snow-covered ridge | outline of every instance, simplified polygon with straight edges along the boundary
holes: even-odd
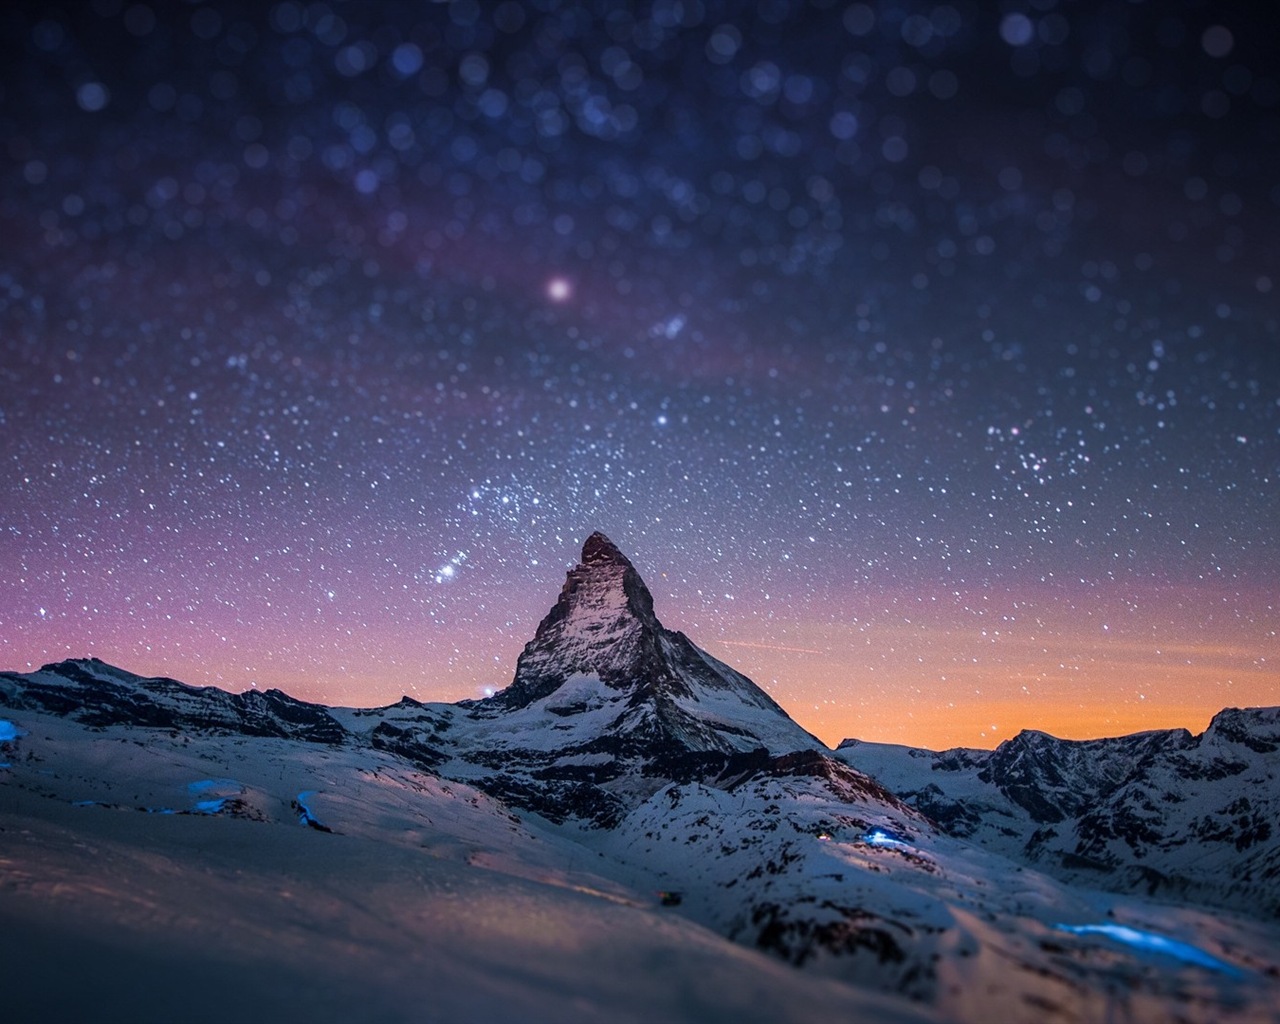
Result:
[[[1280,708],[1230,709],[1220,712],[1199,737],[1184,730],[1151,731],[1115,738],[1074,742],[1027,730],[991,751],[958,749],[940,752],[845,740],[835,756],[879,779],[950,832],[1069,879],[1120,890],[1162,893],[1268,916],[1280,910]]]
[[[140,677],[95,658],[69,660],[45,666],[31,674],[0,673],[0,703],[64,714],[88,725],[103,726],[124,723],[174,729],[197,728],[264,736],[296,738],[311,742],[334,744],[342,742],[345,732],[326,707],[294,699],[279,690],[251,691],[235,694],[213,687],[194,687],[172,679]]]

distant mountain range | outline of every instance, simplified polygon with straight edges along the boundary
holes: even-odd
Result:
[[[208,835],[253,844],[250,832],[211,831],[219,820],[247,819],[263,835],[304,824],[331,856],[359,837],[389,850],[431,849],[500,875],[557,885],[696,926],[834,981],[833,1000],[874,992],[882,1019],[1087,1021],[1123,1008],[1119,1020],[1276,1020],[1280,898],[1280,709],[1224,710],[1201,737],[1174,730],[1096,741],[1067,741],[1028,731],[992,750],[927,751],[847,740],[834,752],[796,725],[762,689],[657,620],[650,593],[632,563],[599,532],[589,538],[557,601],[519,657],[512,685],[489,699],[449,704],[403,701],[378,709],[327,708],[274,691],[237,693],[136,676],[93,659],[62,662],[28,674],[0,673],[0,785],[15,792],[25,820],[45,821],[57,806],[58,828],[95,835],[105,810],[164,811]],[[7,828],[0,828],[0,857],[39,875]],[[145,815],[127,836],[134,851],[153,841]],[[522,990],[509,1007],[551,1009]],[[548,868],[551,850],[571,867]]]
[[[1233,908],[1270,919],[1280,913],[1280,707],[1220,711],[1203,734],[1195,737],[1185,730],[1152,731],[1114,739],[1070,741],[1027,730],[992,751],[957,749],[943,753],[846,739],[835,755],[875,777],[949,833],[1081,884]]]

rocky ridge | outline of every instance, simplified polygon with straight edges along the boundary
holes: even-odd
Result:
[[[1064,740],[1027,730],[991,750],[955,749],[941,752],[845,740],[835,756],[875,777],[950,833],[1074,882],[1235,908],[1269,917],[1280,912],[1280,708],[1224,709],[1198,737],[1181,728],[1087,741]]]

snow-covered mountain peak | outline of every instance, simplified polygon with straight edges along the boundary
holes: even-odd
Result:
[[[597,530],[585,541],[579,564],[568,574],[559,599],[539,629],[539,634],[552,618],[563,624],[559,633],[588,638],[623,620],[633,619],[638,624],[653,629],[660,628],[654,613],[652,595],[632,563],[607,536]]]
[[[497,705],[510,708],[523,707],[556,691],[567,679],[583,675],[595,675],[608,686],[620,689],[650,674],[644,668],[656,653],[658,635],[663,631],[654,614],[652,596],[632,564],[605,535],[596,531],[585,542],[580,563],[570,570],[557,600],[518,659],[514,683],[495,698]]]
[[[586,541],[579,564],[569,571],[557,601],[519,657],[512,685],[474,708],[475,718],[492,721],[499,717],[524,734],[524,719],[542,721],[544,711],[557,725],[558,748],[608,741],[610,746],[647,756],[677,750],[734,752],[765,748],[777,753],[820,746],[754,683],[695,646],[684,634],[664,628],[655,615],[652,595],[632,563],[603,533],[594,533]]]
[[[562,633],[588,636],[609,625],[611,619],[630,618],[647,627],[660,628],[654,613],[652,595],[632,563],[607,536],[597,530],[584,543],[580,562],[568,575],[559,600],[547,618],[565,622]]]

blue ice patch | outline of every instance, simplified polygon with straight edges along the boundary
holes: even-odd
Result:
[[[245,788],[236,780],[228,778],[195,780],[186,786],[191,797],[203,797],[194,802],[193,812],[203,814],[216,814],[222,811],[228,800],[243,793]]]
[[[889,847],[900,847],[909,845],[889,831],[881,829],[877,829],[863,836],[864,841],[871,845]]]
[[[331,832],[329,828],[318,820],[311,811],[308,801],[316,795],[316,791],[303,791],[296,796],[296,803],[300,811],[299,824],[311,827],[324,832]]]
[[[5,719],[0,719],[0,742],[9,742],[16,741],[20,736],[25,734],[12,722]]]
[[[1055,926],[1058,930],[1078,935],[1099,934],[1138,949],[1174,958],[1198,966],[1236,977],[1242,976],[1243,972],[1235,966],[1214,957],[1196,946],[1155,933],[1117,924],[1102,923],[1098,924],[1074,925],[1059,924]]]
[[[197,801],[194,806],[195,812],[205,814],[215,814],[220,812],[227,802],[227,798],[214,799]]]
[[[309,825],[317,821],[312,814],[306,801],[315,796],[315,791],[304,791],[297,795],[296,802],[300,810],[299,823],[303,825]]]
[[[232,790],[237,794],[243,792],[243,786],[235,779],[222,778],[224,779],[207,779],[194,781],[188,784],[188,791],[193,795],[206,793],[214,790],[225,789]]]

